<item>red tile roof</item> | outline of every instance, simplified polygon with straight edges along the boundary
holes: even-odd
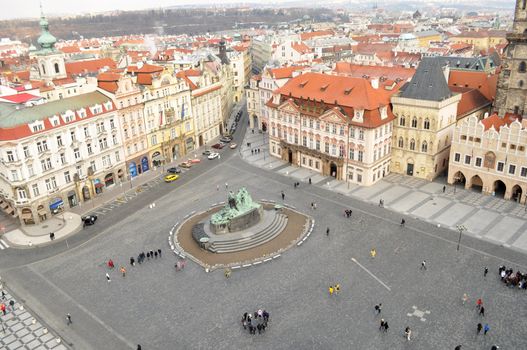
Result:
[[[321,30],[319,31],[308,32],[302,33],[300,34],[300,38],[303,42],[304,41],[317,37],[333,36],[335,33],[331,30]]]
[[[301,54],[306,54],[311,52],[311,49],[305,44],[301,42],[294,42],[292,43],[291,44],[291,48]]]
[[[353,64],[348,62],[337,62],[334,69],[334,73],[355,77],[362,77],[367,76],[371,78],[379,78],[383,77],[392,80],[407,80],[411,78],[415,73],[415,68],[394,67],[382,66],[373,66]]]
[[[118,86],[117,82],[118,82],[120,78],[120,74],[116,73],[106,72],[107,73],[102,73],[97,76],[98,83],[98,87],[109,92],[114,93],[118,90]]]
[[[161,66],[147,64],[143,64],[140,69],[137,65],[134,65],[128,66],[127,70],[128,72],[141,73],[147,73],[147,74],[160,72],[163,71],[163,67]]]
[[[280,79],[291,78],[294,71],[301,70],[307,68],[304,66],[289,66],[291,67],[271,68],[268,69],[268,70],[273,79]]]
[[[68,75],[74,75],[86,73],[98,73],[101,69],[105,67],[112,68],[116,68],[116,63],[110,58],[102,58],[100,59],[90,60],[74,62],[68,62],[65,64]]]
[[[0,96],[0,100],[2,100],[13,103],[17,104],[21,104],[32,100],[37,100],[42,98],[43,97],[33,95],[28,93],[21,93],[19,94],[12,95],[6,96]]]
[[[450,91],[461,93],[461,99],[457,107],[457,118],[460,119],[473,112],[479,110],[483,108],[487,108],[491,106],[492,102],[488,99],[478,90],[473,88],[455,87],[450,87]]]
[[[214,91],[221,89],[222,85],[216,85],[218,86],[211,87],[206,89],[202,91],[197,92],[191,96],[196,97],[198,97]]]
[[[488,74],[482,71],[477,72],[473,71],[450,70],[448,82],[448,86],[456,86],[473,88],[477,89],[489,100],[494,101],[496,95],[496,91],[498,78],[498,74]]]
[[[516,120],[521,120],[521,117],[513,114],[507,114],[502,118],[500,117],[496,114],[492,114],[492,115],[482,120],[481,123],[485,126],[485,130],[489,130],[492,126],[497,131],[499,131],[501,127],[505,125],[509,125]]]

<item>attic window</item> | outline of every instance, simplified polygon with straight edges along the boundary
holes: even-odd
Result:
[[[329,85],[330,84],[326,84],[326,85],[321,86],[320,90],[323,91],[325,91]]]
[[[351,93],[352,89],[353,88],[346,88],[344,92],[345,95],[349,95]]]
[[[299,85],[302,89],[308,82],[308,81],[304,81],[300,83]]]

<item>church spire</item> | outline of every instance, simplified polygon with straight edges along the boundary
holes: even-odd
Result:
[[[41,17],[39,22],[41,29],[41,34],[37,41],[41,47],[43,53],[47,53],[55,51],[54,46],[57,40],[49,31],[49,24],[44,14],[42,0],[40,2]]]

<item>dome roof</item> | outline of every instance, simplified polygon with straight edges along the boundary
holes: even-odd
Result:
[[[41,34],[37,41],[43,50],[48,50],[53,51],[54,49],[54,44],[55,44],[57,40],[49,31],[49,25],[47,19],[43,16],[42,16],[39,23],[42,30]]]

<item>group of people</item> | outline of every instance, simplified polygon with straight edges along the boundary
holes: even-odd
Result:
[[[350,209],[345,209],[344,211],[344,215],[348,218],[350,218],[352,214],[352,210]]]
[[[249,330],[249,334],[256,334],[257,331],[259,335],[260,334],[265,331],[266,327],[267,327],[270,315],[266,310],[260,309],[253,313],[249,313],[245,312],[242,317],[241,322],[244,330]]]
[[[503,282],[508,286],[512,287],[516,286],[521,289],[527,289],[527,273],[523,274],[518,270],[515,274],[512,268],[508,268],[503,265],[499,267],[499,274],[502,282]]]
[[[340,292],[340,284],[336,283],[338,284],[332,285],[328,288],[328,289],[330,296],[335,295],[333,294],[338,295]]]
[[[260,148],[254,148],[256,149],[251,149],[251,153],[254,155],[255,154],[259,154],[261,150]]]
[[[299,187],[300,186],[300,182],[294,182],[293,186],[294,186],[295,189]]]
[[[145,252],[141,252],[137,257],[137,261],[134,257],[130,257],[129,261],[131,266],[135,266],[136,262],[140,264],[147,260],[161,258],[162,254],[162,249],[157,249],[156,251],[152,250]],[[112,270],[116,267],[114,261],[110,258],[106,263],[108,269]],[[125,267],[121,265],[119,268],[119,272],[125,277],[127,271]],[[107,271],[106,276],[107,282],[110,283],[111,279],[110,275]]]

